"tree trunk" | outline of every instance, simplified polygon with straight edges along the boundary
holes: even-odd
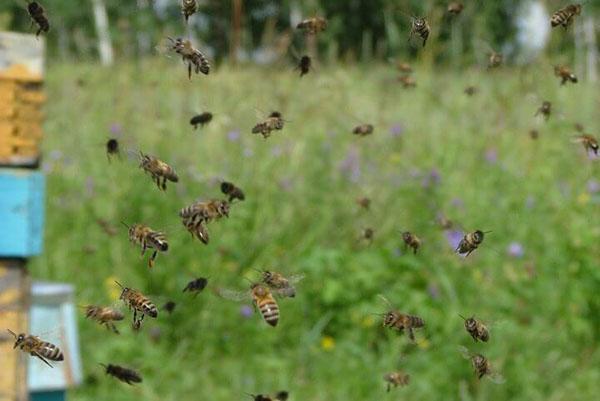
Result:
[[[109,31],[108,17],[104,0],[92,0],[95,24],[98,40],[98,49],[102,65],[109,66],[113,64],[113,50],[110,38]]]

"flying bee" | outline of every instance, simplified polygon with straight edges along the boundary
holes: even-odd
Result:
[[[203,127],[211,121],[213,117],[213,114],[209,112],[203,112],[202,114],[196,115],[190,119],[190,125],[192,125],[197,130],[198,126]]]
[[[204,224],[214,220],[229,216],[229,203],[225,200],[211,200],[207,201],[199,201],[180,210],[179,215],[182,219],[182,223],[190,233],[192,237],[196,237],[206,245],[209,241],[209,237],[207,229]]]
[[[502,65],[504,59],[502,54],[494,51],[491,51],[488,56],[488,64],[487,68],[490,69],[496,68]]]
[[[466,253],[466,256],[468,256],[475,250],[480,246],[484,239],[484,234],[491,232],[491,231],[484,232],[480,230],[475,231],[470,233],[465,234],[459,243],[456,249],[456,252],[461,255]]]
[[[273,397],[267,395],[259,394],[255,395],[251,394],[247,394],[252,397],[254,401],[285,401],[289,398],[289,393],[286,391],[280,391]]]
[[[437,224],[444,230],[448,230],[452,228],[454,225],[453,221],[452,221],[444,214],[440,212],[440,213],[437,214],[436,219]]]
[[[208,75],[210,71],[210,63],[204,54],[199,50],[193,47],[190,41],[186,39],[178,38],[174,39],[169,37],[170,43],[169,49],[180,55],[182,59],[188,66],[188,76],[191,80],[192,72],[192,67],[196,74],[200,73]]]
[[[572,23],[576,16],[578,16],[581,14],[582,6],[581,4],[570,4],[565,7],[560,9],[553,13],[550,20],[551,26],[553,28],[560,25],[565,29]]]
[[[196,0],[182,0],[181,3],[182,15],[184,16],[186,24],[188,21],[189,17],[196,13],[198,9],[198,5]]]
[[[408,75],[398,76],[398,81],[402,84],[403,88],[407,89],[416,87],[416,80],[412,77]]]
[[[536,129],[531,129],[529,132],[529,134],[530,138],[534,140],[538,139],[539,135],[539,131]]]
[[[364,136],[371,135],[374,131],[374,126],[371,124],[362,124],[353,128],[353,134],[360,136]]]
[[[151,228],[143,224],[134,224],[130,226],[124,223],[122,224],[128,228],[128,234],[130,241],[141,245],[142,249],[141,256],[143,257],[147,249],[154,249],[154,250],[148,262],[148,267],[152,268],[155,260],[159,251],[164,252],[168,251],[169,246],[165,234],[161,232],[152,230]]]
[[[412,248],[414,254],[416,254],[422,243],[421,239],[415,235],[408,231],[406,231],[402,233],[402,241],[403,239],[405,245],[405,249],[408,247]]]
[[[561,85],[565,85],[568,82],[575,83],[579,82],[577,76],[573,73],[569,67],[560,65],[556,65],[558,66],[554,66],[554,72],[555,76],[561,79]]]
[[[370,209],[371,199],[367,197],[361,197],[357,199],[356,198],[356,203],[362,208],[366,210],[368,210]]]
[[[37,38],[43,32],[48,33],[50,28],[50,24],[46,14],[45,10],[39,2],[35,1],[30,1],[32,2],[28,2],[27,10],[32,21],[32,26],[34,22],[38,27],[36,34]]]
[[[269,137],[272,131],[277,130],[282,130],[284,126],[284,120],[281,113],[277,111],[273,111],[266,119],[258,123],[253,127],[252,132],[254,134],[261,134],[265,139]]]
[[[414,315],[410,315],[402,313],[395,309],[387,299],[380,294],[380,298],[390,307],[389,311],[383,314],[383,327],[385,327],[403,333],[406,329],[409,339],[414,342],[415,341],[414,330],[424,327],[425,323],[422,318]]]
[[[204,290],[208,283],[208,279],[203,277],[200,277],[189,282],[183,290],[183,292],[189,291],[190,292],[195,292],[194,296],[195,298],[198,294]]]
[[[575,123],[574,126],[575,130],[582,133],[584,130],[584,126],[580,123]]]
[[[112,330],[116,334],[120,334],[116,327],[114,323],[116,321],[120,321],[124,319],[124,315],[119,311],[109,307],[105,307],[90,305],[85,305],[85,312],[86,318],[90,318],[96,321],[100,324],[105,326],[108,330]]]
[[[547,101],[543,101],[542,105],[539,107],[534,116],[540,115],[541,114],[544,118],[547,121],[551,114],[552,110],[552,106],[551,102]]]
[[[118,230],[108,221],[104,219],[100,218],[96,218],[96,222],[102,229],[106,234],[110,236],[114,236],[118,234]]]
[[[467,86],[469,87],[465,88],[464,93],[469,96],[473,96],[474,95],[478,92],[478,88],[474,86]]]
[[[55,345],[46,341],[41,340],[39,337],[22,333],[18,334],[18,335],[9,329],[6,330],[16,339],[13,348],[14,350],[18,347],[24,352],[36,357],[43,361],[47,366],[54,367],[47,361],[63,361],[64,357],[63,352]]]
[[[493,383],[500,384],[505,381],[503,376],[493,370],[491,364],[487,358],[480,354],[471,353],[467,348],[461,346],[459,349],[464,358],[471,360],[472,365],[479,380],[486,375]]]
[[[161,190],[166,191],[166,181],[168,180],[172,182],[178,182],[179,178],[175,171],[171,166],[155,157],[147,154],[145,154],[140,151],[140,161],[139,168],[150,174],[152,179]]]
[[[243,191],[238,187],[233,184],[234,183],[224,181],[223,183],[222,181],[220,188],[222,193],[229,196],[229,203],[236,199],[242,201],[245,199],[245,195]]]
[[[475,317],[466,318],[461,315],[459,315],[464,321],[464,325],[466,330],[471,336],[475,342],[479,341],[486,342],[489,340],[489,331],[487,327],[480,321],[474,318]]]
[[[581,143],[584,147],[587,153],[588,152],[592,151],[597,157],[599,153],[600,147],[598,139],[591,135],[587,134],[582,134],[575,137],[573,141],[577,143]]]
[[[392,386],[395,388],[399,386],[405,386],[409,384],[410,379],[410,375],[400,371],[390,373],[386,374],[383,378],[387,383],[387,392],[391,391]]]
[[[133,311],[133,326],[135,330],[139,329],[146,314],[153,318],[158,317],[158,310],[154,303],[139,291],[127,287],[123,287],[119,282],[115,281],[115,282],[122,290],[119,299],[124,301],[128,308]],[[138,311],[140,315],[138,320]]]
[[[217,290],[217,294],[224,298],[239,301],[241,301],[249,298],[252,299],[253,304],[259,311],[266,323],[273,327],[277,326],[280,315],[279,307],[271,291],[268,286],[260,283],[252,283],[249,291],[240,292],[223,289]]]
[[[407,74],[409,74],[413,72],[413,70],[410,64],[406,62],[398,62],[396,66],[397,70],[402,73]]]
[[[411,17],[411,30],[409,36],[409,42],[415,34],[419,36],[423,41],[422,46],[424,47],[428,38],[430,34],[430,28],[429,24],[425,18]]]
[[[453,1],[448,4],[447,11],[448,13],[456,16],[457,15],[461,14],[464,8],[464,6],[461,2],[455,1]]]
[[[105,143],[107,158],[110,163],[112,155],[113,156],[118,156],[120,153],[119,144],[118,140],[114,138],[111,138]]]
[[[322,17],[311,17],[313,18],[306,19],[297,24],[296,28],[302,30],[307,34],[314,35],[325,30],[327,26],[327,20]]]
[[[359,236],[358,241],[365,241],[370,245],[371,245],[374,239],[375,230],[374,229],[370,227],[365,227],[367,228],[362,229]]]
[[[261,282],[266,285],[274,292],[278,295],[282,297],[295,297],[296,291],[294,284],[298,283],[304,278],[303,274],[294,275],[287,277],[280,273],[272,271],[264,270],[260,272],[262,273]]]
[[[176,307],[176,303],[173,301],[168,301],[161,307],[170,314],[174,311]]]
[[[122,367],[117,365],[109,364],[108,365],[100,364],[105,370],[105,373],[114,377],[121,381],[131,385],[135,383],[141,383],[142,379],[141,375],[136,371],[132,369]]]
[[[309,73],[311,69],[312,63],[312,61],[311,57],[307,55],[303,55],[300,59],[296,68],[296,69],[300,70],[300,77],[301,77]]]

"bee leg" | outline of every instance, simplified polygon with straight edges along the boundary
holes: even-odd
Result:
[[[414,342],[415,340],[415,338],[414,333],[412,328],[408,328],[407,331],[409,339]]]
[[[34,356],[38,357],[40,359],[46,364],[50,367],[53,368],[53,366],[43,357],[40,354],[36,352],[31,352],[31,355]]]
[[[417,247],[413,247],[413,254],[417,255],[415,254],[417,254],[417,250],[418,248]]]
[[[387,388],[386,392],[390,392],[391,388],[391,387],[390,383],[387,384]]]
[[[112,329],[112,331],[116,334],[120,334],[120,333],[116,327],[114,323],[111,323],[110,325]]]
[[[162,190],[166,190],[166,181],[167,181],[166,177],[163,177],[162,186]]]
[[[192,64],[190,63],[188,63],[188,76],[189,80],[191,80],[192,70]]]
[[[149,263],[149,268],[152,268],[154,264],[155,259],[157,255],[158,250],[154,250],[153,254],[152,255],[149,260],[148,265]]]

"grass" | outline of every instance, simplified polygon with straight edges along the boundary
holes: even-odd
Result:
[[[113,279],[150,294],[160,308],[169,299],[178,303],[173,315],[161,311],[157,320],[146,319],[138,335],[123,321],[119,337],[80,317],[79,324],[86,383],[70,392],[72,401],[145,399],[165,401],[204,398],[230,400],[287,388],[294,400],[415,399],[444,400],[591,400],[600,392],[600,310],[599,291],[600,195],[586,189],[590,180],[599,180],[598,160],[590,160],[579,145],[570,143],[574,122],[582,122],[590,133],[599,133],[597,114],[600,95],[597,84],[560,87],[549,68],[494,71],[416,71],[417,89],[402,90],[390,68],[384,66],[324,68],[301,79],[291,72],[252,68],[224,68],[209,76],[188,81],[183,66],[171,60],[164,62],[147,61],[105,69],[90,65],[54,65],[49,69],[44,168],[48,178],[46,250],[32,265],[34,278],[71,282],[76,286],[78,303],[112,304],[118,294]],[[306,274],[295,299],[280,300],[281,318],[278,328],[269,328],[256,313],[246,318],[241,312],[242,304],[216,297],[209,290],[194,299],[180,290],[196,276],[210,277],[209,286],[244,289],[261,268]],[[193,241],[180,224],[178,210],[198,198],[220,197],[218,180],[229,179],[245,190],[247,200],[233,206],[230,218],[210,224],[211,245]],[[162,194],[127,155],[108,164],[103,147],[113,125],[124,147],[154,154],[173,165],[181,178]],[[150,271],[118,221],[146,223],[169,234],[170,248]],[[466,260],[457,256],[434,218],[441,211],[468,230],[492,230],[480,248]],[[422,316],[427,328],[417,331],[417,343],[383,329],[375,314],[386,309],[376,294],[383,294],[401,310]],[[486,355],[507,380],[503,386],[475,378],[470,365],[457,351],[461,344]],[[145,383],[131,388],[103,375],[99,362],[120,364],[141,370]],[[464,329],[458,313],[494,322],[490,343],[475,345]],[[283,113],[287,126],[266,140],[250,133],[252,125],[275,108]],[[411,375],[411,385],[386,393],[383,375],[400,367]],[[403,250],[399,230],[411,230],[424,240],[417,256]],[[208,127],[194,132],[188,124],[190,116],[207,109],[216,116]],[[555,112],[547,123],[532,117],[544,99],[553,101]],[[375,124],[375,134],[364,139],[351,135],[351,127],[366,122]],[[96,217],[111,220],[120,231],[111,238],[95,222]],[[361,228],[375,228],[373,245],[357,242]],[[354,200],[362,195],[372,198],[371,211],[361,211]],[[523,256],[510,256],[506,250],[513,241],[523,246]],[[464,87],[475,84],[480,90],[473,98],[463,94]],[[532,128],[540,129],[540,138],[532,141],[527,133]]]

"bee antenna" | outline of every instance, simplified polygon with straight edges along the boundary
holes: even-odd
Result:
[[[125,227],[129,229],[131,227],[128,225],[123,221],[121,221],[121,225],[122,223]]]
[[[494,231],[490,230],[488,231],[484,231],[485,234],[491,233]]]
[[[13,337],[17,338],[17,334],[12,331],[13,330],[8,329],[7,330]]]
[[[460,314],[458,314],[459,316],[460,317],[464,320],[468,320]]]
[[[99,365],[106,369],[107,367],[107,365],[103,363],[99,363]]]
[[[124,289],[123,285],[116,280],[115,281],[115,282],[120,288]]]
[[[378,294],[378,297],[382,299],[388,306],[392,307],[392,305],[387,298],[385,298],[382,294]]]
[[[242,277],[251,284],[254,285],[255,283],[246,277]]]

